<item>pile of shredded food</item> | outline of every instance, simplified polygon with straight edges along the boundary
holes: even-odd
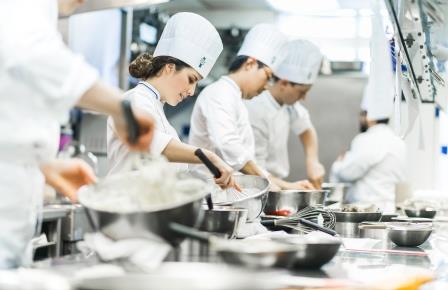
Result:
[[[178,204],[199,198],[206,192],[206,183],[199,179],[191,177],[180,177],[173,168],[166,160],[158,159],[144,165],[135,171],[120,173],[110,176],[97,184],[82,188],[79,194],[79,199],[82,204],[93,209],[102,211],[122,213],[129,213],[143,211],[149,211],[162,209],[171,205]]]

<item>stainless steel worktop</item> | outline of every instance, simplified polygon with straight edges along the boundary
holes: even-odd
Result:
[[[399,265],[414,266],[426,269],[434,270],[437,276],[437,280],[448,282],[448,259],[431,246],[431,239],[437,238],[437,233],[434,233],[430,239],[421,246],[416,248],[406,248],[398,247],[391,243],[379,242],[366,247],[362,250],[349,250],[342,248],[334,259],[319,270],[301,270],[297,269],[289,272],[290,276],[319,278],[350,279],[360,270],[373,269],[381,270],[393,265]],[[173,250],[165,261],[194,262],[206,262],[219,263],[221,262],[218,256],[206,246],[204,246],[195,241],[187,240],[177,249]],[[38,267],[50,268],[71,275],[77,270],[100,263],[95,256],[72,255],[57,259],[53,259],[36,265]],[[425,289],[440,289],[430,287]]]

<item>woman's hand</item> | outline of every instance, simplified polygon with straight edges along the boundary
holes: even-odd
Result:
[[[97,179],[91,167],[81,159],[58,159],[42,165],[40,168],[45,178],[46,183],[54,188],[58,192],[69,198],[73,202],[77,202],[77,192],[80,187],[84,185],[94,183]]]
[[[221,187],[223,189],[225,189],[231,187],[235,188],[236,190],[241,191],[241,189],[237,183],[236,183],[234,178],[233,176],[234,170],[228,165],[218,156],[212,152],[207,150],[203,150],[204,152],[213,164],[218,168],[221,173],[221,177],[217,178],[215,178],[215,183]]]

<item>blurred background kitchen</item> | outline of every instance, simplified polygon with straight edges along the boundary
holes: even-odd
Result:
[[[236,53],[249,28],[260,22],[275,22],[281,30],[291,38],[301,38],[309,40],[318,45],[325,57],[320,75],[303,104],[310,112],[312,120],[318,134],[320,159],[327,172],[338,155],[347,149],[352,139],[359,131],[358,119],[363,91],[367,81],[370,64],[371,12],[368,1],[341,0],[325,1],[279,1],[257,0],[247,1],[227,0],[117,1],[96,0],[88,2],[78,14],[59,22],[60,29],[70,47],[85,56],[86,60],[98,69],[103,79],[126,90],[135,86],[136,80],[130,78],[127,70],[129,62],[142,52],[153,51],[166,22],[172,14],[181,11],[195,12],[209,19],[218,29],[224,44],[224,50],[208,78],[201,81],[196,92],[197,96],[204,86],[214,81],[226,72],[229,63]],[[448,162],[447,149],[448,142],[446,114],[443,109],[446,101],[445,88],[432,79],[428,83],[435,88],[420,105],[419,120],[405,137],[410,162],[409,187],[403,190],[405,195],[414,190],[443,190],[447,185]],[[65,125],[62,131],[82,146],[82,151],[94,153],[87,160],[94,164],[97,159],[98,175],[103,176],[106,172],[106,117],[87,112],[73,111],[71,124]],[[187,140],[190,124],[190,116],[196,98],[191,97],[176,107],[165,106],[166,114],[182,139]],[[289,143],[291,168],[289,180],[297,180],[306,176],[303,151],[297,137],[291,134]],[[406,110],[402,110],[401,125],[402,130],[411,125],[406,115]],[[439,65],[440,73],[444,73],[443,65]],[[413,60],[419,62],[418,56]],[[123,4],[130,8],[122,8]]]

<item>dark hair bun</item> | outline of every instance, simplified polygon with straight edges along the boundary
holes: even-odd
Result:
[[[133,60],[129,66],[129,71],[130,75],[136,78],[143,79],[147,78],[152,69],[153,63],[153,57],[151,54],[147,53],[143,53],[138,56],[135,60]]]

